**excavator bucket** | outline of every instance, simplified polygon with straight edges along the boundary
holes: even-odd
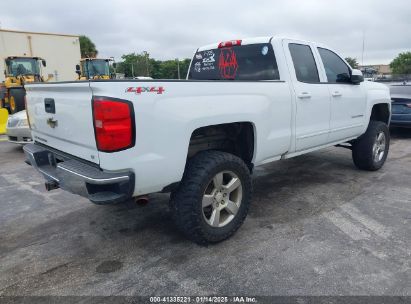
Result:
[[[0,109],[0,134],[4,134],[6,132],[6,128],[8,117],[8,113],[7,109],[1,108]]]

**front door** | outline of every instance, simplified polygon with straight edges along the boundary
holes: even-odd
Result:
[[[362,133],[366,120],[365,116],[366,108],[366,98],[365,91],[362,84],[352,84],[350,78],[351,70],[347,64],[335,53],[328,49],[319,47],[318,52],[323,64],[327,80],[327,85],[331,100],[331,108],[330,131],[329,142],[338,141],[357,136]]]

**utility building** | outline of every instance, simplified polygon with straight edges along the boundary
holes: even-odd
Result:
[[[5,59],[10,56],[23,57],[40,57],[46,61],[46,66],[42,68],[42,76],[46,78],[52,76],[51,81],[71,81],[77,79],[77,74],[75,73],[76,65],[79,64],[81,56],[80,51],[79,35],[58,34],[30,32],[0,29],[0,82],[5,81]]]

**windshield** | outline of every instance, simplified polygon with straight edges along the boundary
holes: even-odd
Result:
[[[273,49],[271,43],[264,43],[260,44],[254,44],[220,48],[196,52],[192,61],[188,77],[189,79],[208,80],[279,80],[279,73]]]
[[[6,62],[8,73],[16,77],[16,76],[23,75],[38,75],[40,74],[39,65],[36,59],[30,58],[16,58],[14,59],[6,60]]]
[[[90,78],[97,76],[109,75],[109,64],[107,60],[102,60],[98,59],[96,60],[88,60],[84,61],[81,63],[82,67],[82,70],[85,75],[83,76],[87,76]]]

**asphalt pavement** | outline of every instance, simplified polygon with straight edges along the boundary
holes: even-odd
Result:
[[[201,247],[186,240],[174,227],[168,209],[168,196],[164,194],[151,195],[147,206],[125,205],[97,206],[78,196],[59,190],[46,193],[42,177],[25,163],[21,147],[0,140],[0,295],[239,295],[411,295],[411,129],[394,132],[389,157],[385,166],[378,172],[357,171],[351,160],[351,151],[334,147],[295,158],[270,164],[256,169],[254,180],[255,193],[249,215],[244,224],[232,238],[216,245]]]

